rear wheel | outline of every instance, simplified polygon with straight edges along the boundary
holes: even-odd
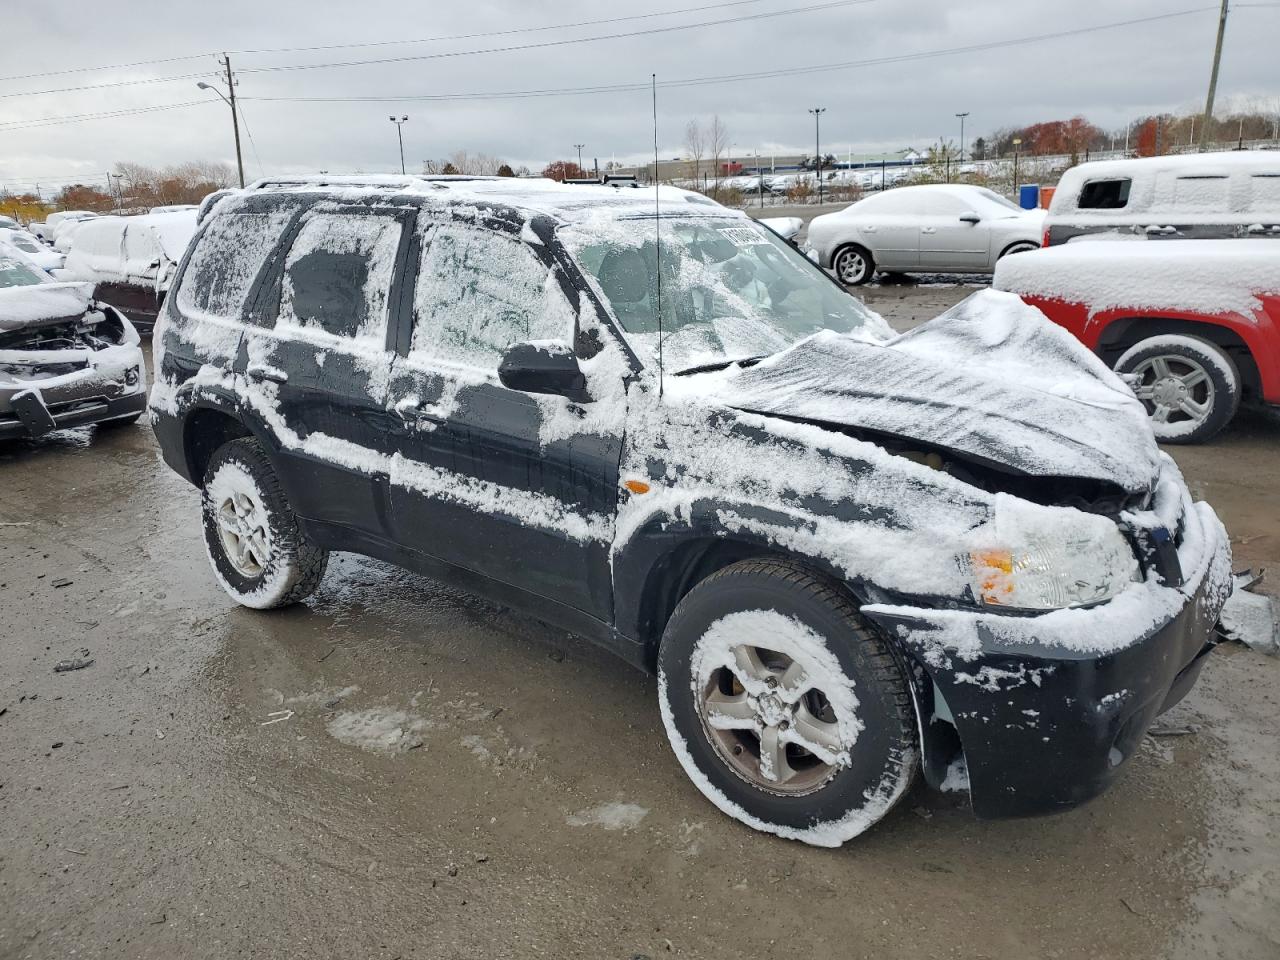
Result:
[[[905,674],[882,640],[863,622],[844,589],[792,562],[771,559],[739,562],[705,579],[680,602],[665,631],[659,658],[659,701],[665,726],[679,762],[701,792],[725,813],[754,828],[820,846],[837,846],[867,829],[889,811],[909,785],[917,767],[913,711]]]
[[[265,451],[256,439],[242,438],[226,443],[214,452],[204,476],[202,508],[206,546],[211,565],[220,584],[239,604],[256,609],[283,607],[306,599],[320,583],[327,565],[328,554],[306,535],[289,505]]]
[[[874,276],[874,261],[870,252],[861,246],[849,245],[840,249],[833,259],[833,269],[837,278],[842,284],[853,286],[865,284]]]
[[[1161,442],[1186,444],[1204,442],[1220,432],[1233,417],[1240,403],[1241,389],[1239,372],[1233,359],[1215,344],[1197,337],[1171,334],[1152,337],[1139,342],[1124,353],[1114,366],[1117,373],[1128,375],[1138,398],[1147,409],[1156,438]]]
[[[1039,244],[1027,241],[1020,241],[1012,244],[1001,252],[1000,258],[1014,254],[1026,252],[1039,249]]]

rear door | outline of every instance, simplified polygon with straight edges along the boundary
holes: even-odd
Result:
[[[498,366],[509,345],[538,340],[574,344],[577,295],[545,246],[523,243],[516,233],[443,219],[434,225],[421,222],[412,333],[393,365],[388,404],[396,433],[389,513],[394,538],[404,546],[525,591],[563,603],[607,622],[612,612],[612,587],[608,553],[617,501],[621,434],[587,429],[588,407],[560,396],[528,394],[501,385]]]
[[[303,215],[284,238],[284,256],[255,310],[257,324],[246,329],[235,368],[242,380],[241,397],[275,435],[280,446],[278,463],[295,511],[306,518],[333,523],[380,540],[386,538],[385,506],[389,459],[386,446],[389,429],[386,392],[392,361],[392,346],[404,255],[412,224],[412,211],[322,204]]]
[[[974,223],[962,221],[960,216],[972,213],[981,213],[961,199],[948,194],[930,193],[926,203],[922,195],[920,222],[920,265],[922,270],[959,271],[987,271],[991,269],[991,232],[989,217]]]
[[[859,214],[855,221],[859,227],[860,240],[868,246],[878,267],[885,270],[910,270],[919,267],[919,226],[902,197],[886,193],[868,199],[859,204]],[[866,213],[860,209],[865,205]]]

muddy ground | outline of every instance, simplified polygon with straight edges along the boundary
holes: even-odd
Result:
[[[959,804],[916,789],[881,825],[835,852],[756,834],[717,813],[685,778],[665,742],[652,681],[582,643],[500,607],[381,564],[339,555],[315,598],[294,610],[261,614],[236,607],[214,583],[202,550],[197,493],[163,467],[148,427],[70,431],[0,451],[0,957],[554,958],[764,957],[1219,958],[1273,960],[1280,955],[1280,663],[1233,644],[1212,656],[1196,689],[1160,726],[1186,735],[1148,738],[1114,790],[1081,810],[1051,818],[983,824]],[[1212,446],[1173,450],[1198,495],[1215,503],[1231,531],[1239,563],[1280,567],[1280,427],[1248,415]],[[903,328],[969,293],[966,286],[867,287],[861,295]],[[55,674],[59,660],[93,659],[85,669]]]

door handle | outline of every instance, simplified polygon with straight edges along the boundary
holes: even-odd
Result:
[[[288,376],[284,371],[268,365],[252,364],[246,368],[246,374],[249,379],[259,382],[266,381],[282,384],[287,382]]]
[[[920,231],[924,234],[936,234],[936,228],[930,227],[923,227]]]
[[[417,398],[411,397],[397,401],[394,407],[395,413],[408,425],[419,421],[428,420],[436,422],[443,422],[447,417],[447,412],[437,404],[419,402]]]

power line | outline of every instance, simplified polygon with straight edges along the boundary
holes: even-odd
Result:
[[[1194,9],[1043,34],[898,55],[736,74],[726,74],[657,82],[660,87],[680,87],[706,85],[773,78],[914,61],[1034,43],[1182,17],[1217,9],[1213,7],[1200,7]],[[457,101],[493,99],[517,99],[556,96],[626,92],[649,89],[650,83],[635,82],[582,87],[446,94],[380,96],[244,97],[248,100],[268,102],[340,102]]]
[[[646,36],[776,17],[796,15],[847,6],[871,3],[876,0],[829,0],[829,2],[808,6],[748,15],[586,37],[565,39],[528,44],[358,61],[282,65],[238,68],[238,74],[320,69],[452,58],[564,46],[640,36]],[[199,78],[208,75],[209,71],[196,73],[136,79],[23,92],[0,93],[0,99],[106,89],[142,84],[151,84]]]
[[[146,106],[102,112],[41,118],[24,121],[8,121],[0,123],[1,130],[27,129],[99,119],[111,119],[129,116],[198,106],[216,102],[206,99],[185,102]]]
[[[233,50],[227,52],[242,55],[257,55],[275,53],[311,52],[326,50],[442,42],[585,27],[700,12],[708,10],[756,4],[764,0],[730,0],[725,2],[616,17],[548,25],[504,29],[504,30],[413,39],[350,42],[339,44]],[[0,83],[12,81],[162,64],[218,56],[219,50],[195,54],[96,66],[70,68],[59,70],[0,77]]]

